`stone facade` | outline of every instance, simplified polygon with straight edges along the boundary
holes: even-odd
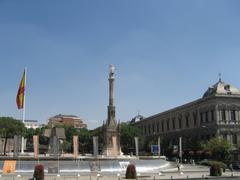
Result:
[[[168,143],[168,146],[173,146],[178,144],[179,137],[182,137],[183,143],[183,149],[191,149],[191,144],[200,140],[208,140],[213,137],[217,137],[226,139],[233,144],[233,159],[240,159],[239,153],[240,143],[240,91],[231,85],[225,83],[220,80],[215,84],[204,93],[203,97],[197,100],[172,109],[143,119],[133,124],[136,126],[143,129],[146,139],[151,139],[159,136]]]

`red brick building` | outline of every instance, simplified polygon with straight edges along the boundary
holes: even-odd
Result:
[[[48,127],[50,127],[50,128],[55,126],[64,125],[70,125],[75,127],[76,128],[82,129],[83,128],[87,128],[87,125],[83,122],[84,121],[77,116],[71,115],[64,115],[60,114],[55,116],[54,116],[50,118],[49,117]]]

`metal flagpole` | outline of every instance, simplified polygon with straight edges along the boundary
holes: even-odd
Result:
[[[24,125],[25,119],[25,108],[26,94],[26,81],[27,77],[26,79],[27,75],[27,67],[25,67],[25,78],[24,82],[25,80],[24,94],[23,106],[22,113],[22,121]],[[24,152],[24,138],[22,135],[21,143],[22,141],[21,146],[21,154],[25,153]]]

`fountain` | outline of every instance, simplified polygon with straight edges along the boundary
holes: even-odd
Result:
[[[116,122],[115,114],[114,93],[114,84],[115,76],[114,78],[115,69],[113,65],[110,65],[109,72],[109,100],[107,121],[103,125],[104,145],[102,155],[98,155],[98,137],[93,137],[93,147],[94,147],[92,156],[82,156],[78,155],[78,143],[77,137],[73,137],[74,150],[74,154],[70,157],[59,157],[61,151],[60,140],[65,138],[65,134],[63,129],[55,128],[46,131],[46,136],[50,137],[49,157],[39,157],[40,163],[44,165],[45,172],[59,174],[59,173],[70,174],[88,174],[93,172],[97,173],[106,174],[124,174],[129,163],[135,164],[138,173],[158,173],[163,170],[171,167],[170,163],[164,160],[160,159],[149,159],[145,160],[139,159],[138,154],[138,137],[135,138],[136,156],[126,156],[121,152],[120,139],[120,123]],[[33,159],[27,161],[23,159],[19,161],[19,165],[16,169],[16,173],[27,173],[32,174],[34,170],[34,166],[39,162]],[[0,161],[0,170],[3,165],[3,161]]]

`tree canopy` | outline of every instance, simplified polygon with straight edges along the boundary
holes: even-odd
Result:
[[[138,137],[139,139],[139,147],[141,150],[141,146],[142,148],[144,142],[143,131],[141,129],[126,123],[121,123],[121,133],[120,142],[122,150],[124,154],[128,154],[132,152],[134,153],[135,151],[135,142],[134,137]]]
[[[211,139],[202,145],[205,151],[209,151],[212,155],[212,158],[216,160],[223,161],[228,159],[230,154],[231,146],[231,144],[226,140],[224,139],[214,138],[212,139]]]
[[[3,138],[5,138],[4,149],[4,155],[6,155],[6,147],[8,138],[13,138],[15,134],[16,135],[24,135],[26,129],[23,123],[22,122],[11,117],[0,117],[0,136]]]

